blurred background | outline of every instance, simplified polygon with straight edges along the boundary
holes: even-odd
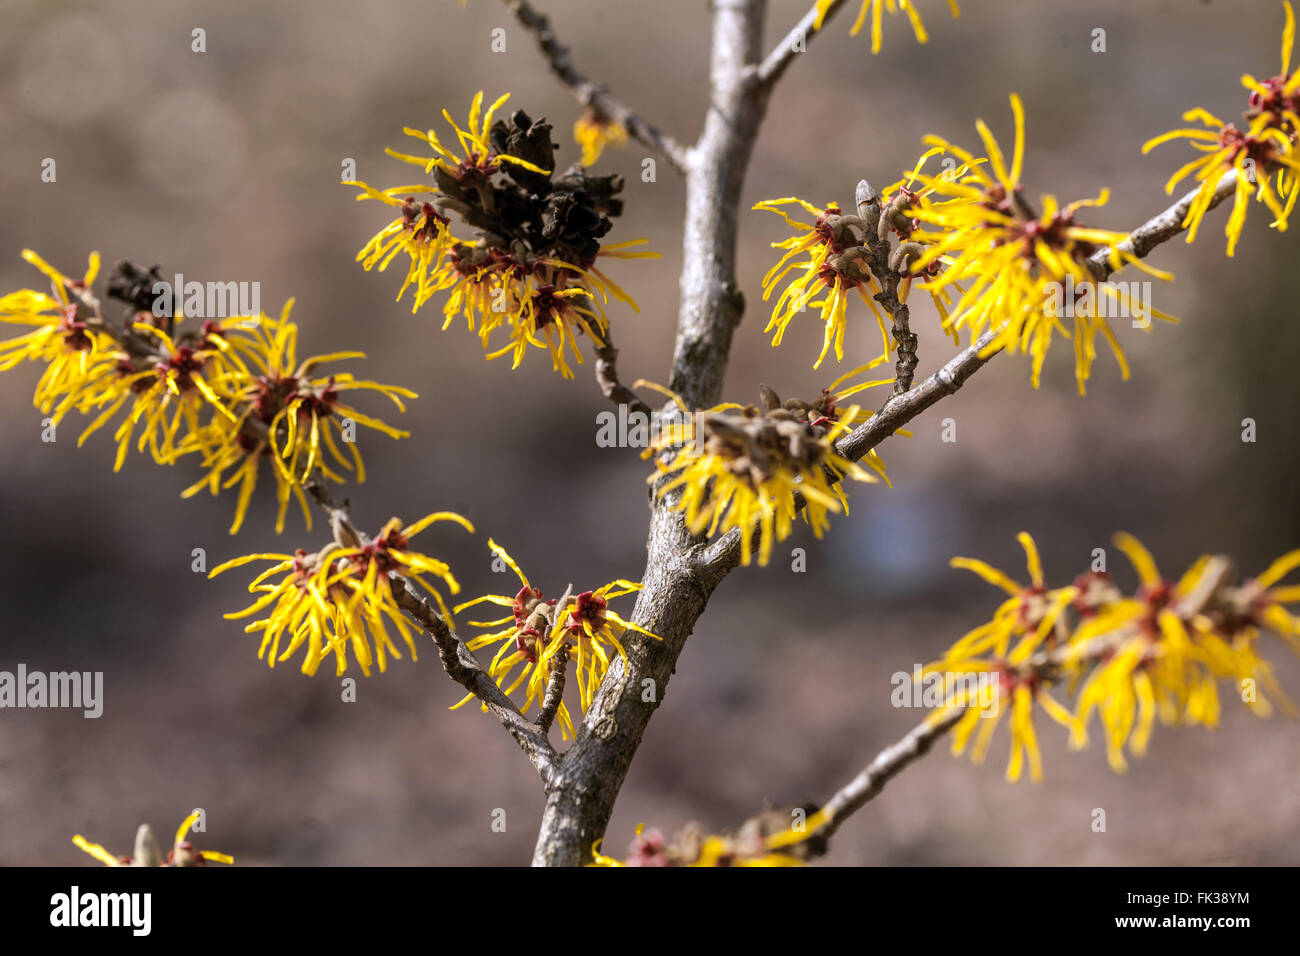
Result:
[[[468,595],[516,588],[491,569],[486,537],[495,536],[548,593],[639,575],[644,565],[647,468],[634,451],[596,447],[596,415],[607,408],[587,365],[564,383],[540,352],[513,374],[431,304],[415,316],[394,299],[401,272],[363,273],[353,256],[390,216],[337,182],[349,157],[360,179],[384,187],[419,175],[382,152],[403,147],[402,125],[440,127],[443,106],[462,119],[477,88],[554,122],[562,167],[579,155],[570,131],[580,109],[500,3],[441,0],[42,3],[7,0],[0,32],[0,290],[44,285],[18,255],[25,246],[78,275],[91,249],[202,280],[258,281],[267,313],[294,295],[304,353],[364,348],[364,373],[420,392],[400,421],[412,439],[360,436],[371,479],[348,489],[357,519],[374,531],[388,518],[454,508],[478,523],[479,536],[441,525],[420,538],[424,550],[449,560]],[[1036,392],[1024,357],[1004,355],[882,451],[895,485],[852,488],[852,512],[820,543],[801,529],[767,569],[741,569],[722,584],[688,645],[617,804],[605,849],[622,852],[640,821],[672,833],[693,819],[713,830],[737,824],[768,801],[822,800],[921,716],[889,706],[890,675],[927,661],[996,608],[999,594],[946,562],[970,554],[1023,576],[1017,531],[1035,534],[1054,583],[1067,584],[1121,528],[1146,541],[1170,576],[1208,549],[1231,553],[1249,574],[1300,542],[1295,239],[1268,230],[1264,207],[1253,207],[1235,261],[1224,258],[1224,209],[1211,215],[1196,246],[1171,241],[1152,258],[1179,280],[1154,288],[1154,305],[1183,319],[1145,334],[1116,323],[1134,375],[1124,383],[1110,355],[1100,355],[1087,397],[1076,394],[1069,346],[1058,342]],[[76,832],[125,853],[141,820],[165,835],[195,806],[209,815],[202,843],[250,864],[520,864],[529,859],[543,801],[535,774],[490,716],[446,709],[462,696],[428,652],[359,683],[358,701],[345,704],[328,665],[314,679],[257,661],[257,640],[220,615],[248,603],[240,573],[212,581],[191,571],[191,550],[204,547],[210,566],[239,553],[321,546],[329,532],[291,515],[283,536],[273,535],[271,484],[260,487],[244,531],[228,536],[234,497],[179,499],[197,466],[158,467],[135,453],[116,475],[109,431],[76,449],[74,421],[49,445],[30,397],[40,370],[27,364],[0,376],[1,670],[103,670],[105,711],[97,721],[69,711],[0,710],[0,864],[90,863],[69,842]],[[920,0],[932,42],[918,47],[904,18],[887,19],[881,55],[841,17],[796,61],[774,98],[744,190],[744,204],[783,195],[851,204],[858,178],[886,184],[912,165],[929,131],[977,149],[977,116],[1011,149],[1010,91],[1026,99],[1028,185],[1069,199],[1113,194],[1087,222],[1122,231],[1166,207],[1163,182],[1188,156],[1176,145],[1143,158],[1139,145],[1197,104],[1228,118],[1245,108],[1239,75],[1276,73],[1283,8],[1276,2],[969,2],[956,22],[940,0]],[[1007,784],[1005,727],[982,768],[938,751],[898,779],[835,838],[833,864],[1300,863],[1300,741],[1294,721],[1253,719],[1227,696],[1220,731],[1157,729],[1149,756],[1116,777],[1099,746],[1071,755],[1059,730],[1041,721],[1047,781]],[[579,66],[684,141],[694,138],[704,113],[708,22],[704,0],[614,4],[544,0]],[[627,210],[609,239],[648,238],[662,260],[613,264],[609,271],[642,305],[613,312],[623,378],[667,381],[676,311],[683,187],[666,165],[646,184],[635,142],[596,167],[625,174]],[[759,381],[803,397],[879,351],[874,319],[856,309],[843,365],[810,371],[822,337],[815,318],[796,323],[780,352],[769,348],[759,282],[787,231],[768,213],[744,212],[739,277],[749,304],[728,374],[727,399],[755,401]],[[955,352],[917,296],[920,379]],[[772,0],[768,46],[806,9],[806,2]],[[1279,679],[1300,699],[1300,665],[1275,643]],[[792,573],[787,552],[807,548],[807,573]],[[1133,582],[1124,560],[1109,551],[1121,585]],[[940,441],[941,419],[956,421],[957,442]],[[206,53],[191,52],[192,29],[206,30]],[[1096,807],[1107,810],[1107,833],[1089,828]],[[505,27],[506,52],[491,52],[493,28]],[[39,178],[45,157],[57,161],[56,183]],[[1245,417],[1257,422],[1257,442],[1240,440]],[[1106,53],[1091,52],[1095,28],[1105,29]]]

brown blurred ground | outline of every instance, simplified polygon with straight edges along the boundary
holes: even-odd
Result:
[[[443,105],[462,117],[475,89],[515,92],[512,104],[551,118],[566,149],[577,108],[497,3],[439,1],[42,4],[9,0],[0,16],[1,290],[37,282],[17,254],[28,245],[73,272],[92,248],[203,279],[259,280],[267,312],[294,295],[306,351],[366,348],[369,374],[422,392],[402,422],[412,440],[362,439],[372,479],[350,493],[365,523],[450,507],[473,517],[484,537],[436,531],[424,543],[450,560],[470,594],[509,586],[490,572],[485,535],[501,540],[549,591],[641,573],[646,512],[643,465],[633,452],[595,448],[595,414],[605,407],[588,374],[564,384],[539,354],[520,372],[484,360],[474,338],[392,301],[400,276],[362,273],[352,256],[385,218],[336,182],[346,156],[377,186],[411,181],[411,168],[383,156],[405,125],[436,125]],[[1235,262],[1224,260],[1220,212],[1194,247],[1172,242],[1155,259],[1180,277],[1154,303],[1184,320],[1148,335],[1120,328],[1135,374],[1126,384],[1103,356],[1086,399],[1075,395],[1067,348],[1059,344],[1037,393],[1022,357],[1003,357],[884,452],[896,487],[856,489],[852,512],[822,544],[807,539],[809,573],[791,574],[785,562],[732,575],[700,622],[618,803],[607,846],[621,850],[639,820],[673,831],[693,818],[713,828],[737,823],[763,802],[822,798],[918,717],[888,706],[889,675],[929,659],[993,608],[997,596],[945,565],[951,554],[978,554],[1018,574],[1017,530],[1038,536],[1050,574],[1067,581],[1121,527],[1145,539],[1171,574],[1206,549],[1230,551],[1251,571],[1300,541],[1296,488],[1296,240],[1270,232],[1256,207]],[[38,371],[27,366],[0,377],[0,492],[3,502],[0,668],[105,670],[106,712],[97,722],[64,712],[0,711],[0,863],[75,863],[74,831],[126,851],[141,819],[165,832],[195,805],[209,812],[208,843],[252,864],[517,863],[528,860],[541,803],[534,774],[490,717],[445,709],[459,697],[430,654],[361,683],[359,703],[342,705],[334,679],[258,663],[255,640],[219,614],[242,606],[238,576],[212,583],[190,571],[191,548],[205,547],[211,564],[238,553],[320,544],[295,521],[276,539],[265,488],[240,536],[226,536],[233,499],[178,499],[194,468],[160,469],[138,456],[114,476],[110,435],[75,449],[73,425],[48,446],[29,398]],[[1175,146],[1144,159],[1138,146],[1195,104],[1227,116],[1242,109],[1238,75],[1277,70],[1280,3],[975,2],[955,24],[939,2],[921,3],[933,42],[918,48],[903,20],[888,22],[884,53],[874,59],[842,18],[797,61],[775,99],[744,193],[745,203],[781,195],[849,202],[859,176],[886,183],[914,160],[926,131],[975,145],[974,118],[983,115],[1010,147],[1009,91],[1026,97],[1029,185],[1075,199],[1109,185],[1113,201],[1088,221],[1120,230],[1163,208],[1162,182],[1183,157]],[[1230,707],[1220,732],[1157,730],[1151,756],[1116,778],[1098,748],[1073,756],[1046,726],[1047,782],[1036,787],[1003,782],[1004,735],[980,769],[938,753],[910,771],[840,833],[834,863],[1300,863],[1300,746],[1293,721],[1259,722]],[[608,3],[546,2],[579,63],[667,129],[689,139],[702,117],[707,34],[704,2]],[[628,178],[627,215],[610,238],[648,237],[665,258],[611,270],[641,302],[642,314],[615,313],[624,377],[666,380],[675,314],[682,188],[670,170],[641,183],[639,145],[607,157]],[[757,280],[774,259],[766,244],[785,235],[773,216],[745,213],[740,279],[751,306],[738,335],[727,397],[752,401],[758,381],[808,396],[826,380],[808,368],[821,336],[813,321],[770,350]],[[919,314],[922,374],[951,354],[928,313]],[[865,323],[850,338],[846,363],[871,358],[879,340]],[[792,23],[804,4],[773,1],[771,33]],[[1300,666],[1279,652],[1281,679],[1300,696]],[[490,53],[489,30],[507,27],[507,53]],[[939,442],[940,418],[958,421],[958,442]],[[1092,807],[1108,810],[1108,833],[1089,831]],[[1092,28],[1107,29],[1108,53],[1089,52]],[[39,181],[42,158],[57,159],[58,183]],[[207,53],[190,52],[190,30],[207,29]],[[1258,421],[1258,443],[1239,441],[1245,416]],[[490,830],[493,809],[507,810],[506,833]]]

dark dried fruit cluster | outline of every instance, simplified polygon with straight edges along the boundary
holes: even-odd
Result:
[[[823,463],[828,449],[825,440],[829,425],[837,419],[837,410],[828,391],[812,404],[795,398],[782,401],[777,393],[767,385],[761,385],[762,407],[752,405],[699,416],[704,453],[730,459],[730,471],[739,477],[747,477],[755,487],[779,471],[802,471]]]
[[[476,230],[490,248],[506,254],[523,266],[545,257],[587,267],[595,260],[602,239],[612,227],[612,218],[622,214],[623,202],[617,198],[625,183],[617,174],[595,176],[576,164],[560,175],[554,175],[556,143],[551,140],[552,127],[543,119],[534,120],[519,109],[507,121],[497,120],[489,131],[494,151],[517,157],[553,174],[547,176],[512,163],[502,163],[496,174],[486,175],[480,168],[464,166],[452,172],[436,166],[433,173],[440,194],[432,203],[442,213],[454,212]]]

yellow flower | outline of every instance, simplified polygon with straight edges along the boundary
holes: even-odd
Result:
[[[0,371],[8,371],[25,360],[48,363],[36,390],[33,404],[47,414],[59,403],[55,425],[69,408],[84,404],[94,393],[94,385],[109,371],[109,378],[117,359],[112,339],[96,329],[82,317],[79,305],[70,301],[67,291],[69,286],[89,287],[98,272],[100,261],[98,253],[91,254],[86,274],[83,280],[69,280],[30,250],[24,250],[22,257],[49,276],[55,296],[25,289],[0,297],[0,323],[34,327],[31,332],[0,343]]]
[[[974,735],[975,741],[971,751],[973,762],[981,764],[1009,703],[1010,707],[1011,753],[1006,773],[1008,781],[1018,781],[1027,761],[1032,781],[1042,780],[1042,763],[1032,716],[1035,704],[1064,726],[1070,726],[1071,714],[1047,692],[1047,681],[1026,664],[1043,645],[1054,646],[1062,636],[1063,612],[1081,594],[1078,586],[1049,590],[1045,585],[1042,564],[1035,541],[1026,531],[1017,537],[1025,551],[1030,582],[1027,586],[979,559],[957,557],[950,562],[952,567],[970,570],[1011,596],[996,611],[991,622],[971,631],[952,646],[939,661],[923,668],[922,675],[941,675],[943,702],[928,718],[936,723],[954,709],[967,708],[965,715],[953,726],[952,753],[962,755]],[[1009,648],[1012,638],[1019,637],[1014,647]]]
[[[1237,174],[1233,207],[1226,226],[1227,255],[1232,258],[1244,227],[1251,194],[1266,204],[1275,217],[1271,225],[1284,232],[1300,191],[1300,161],[1297,154],[1297,138],[1300,132],[1300,72],[1289,72],[1295,33],[1295,18],[1291,3],[1287,0],[1282,45],[1282,72],[1263,83],[1246,73],[1241,82],[1251,92],[1249,109],[1244,113],[1245,129],[1223,121],[1204,109],[1196,108],[1182,114],[1185,122],[1200,122],[1205,128],[1179,128],[1153,138],[1143,145],[1143,154],[1165,142],[1185,138],[1201,155],[1176,171],[1165,186],[1170,194],[1181,180],[1194,173],[1198,188],[1182,224],[1187,230],[1187,242],[1193,243],[1222,177],[1231,172]]]
[[[433,150],[434,155],[430,157],[415,156],[388,149],[387,154],[402,161],[423,167],[426,175],[438,168],[460,182],[473,184],[497,171],[502,164],[515,165],[542,175],[549,175],[551,170],[542,168],[522,158],[496,149],[491,142],[493,119],[497,111],[510,97],[509,93],[501,95],[483,112],[483,91],[478,91],[472,101],[469,112],[467,128],[462,129],[447,110],[442,111],[443,119],[453,128],[460,149],[464,152],[464,157],[444,145],[434,130],[423,131],[407,127],[402,130],[407,135],[421,140]]]
[[[275,562],[250,582],[249,591],[260,596],[245,610],[224,615],[228,619],[239,619],[269,608],[268,615],[247,625],[244,631],[264,633],[258,656],[271,665],[285,661],[306,643],[302,672],[312,676],[329,653],[335,654],[337,675],[346,673],[349,646],[366,677],[374,663],[384,673],[389,655],[400,660],[401,655],[383,619],[387,618],[404,640],[414,660],[418,656],[411,623],[405,619],[393,589],[405,587],[404,580],[419,584],[434,601],[449,623],[452,617],[432,577],[440,580],[452,595],[459,593],[459,586],[446,563],[409,549],[410,539],[435,522],[452,521],[473,532],[470,521],[453,512],[435,512],[406,527],[398,518],[391,519],[377,538],[366,544],[347,548],[335,542],[314,555],[300,549],[293,554],[263,553],[234,558],[213,569],[209,578],[256,560]],[[288,639],[284,651],[279,650],[281,641]]]
[[[564,281],[565,273],[561,272],[552,276],[521,284],[515,307],[508,316],[495,315],[493,322],[485,322],[480,328],[480,334],[486,348],[490,334],[503,324],[509,327],[510,343],[486,354],[489,360],[507,354],[513,355],[512,369],[519,367],[529,345],[548,350],[551,354],[554,368],[565,378],[574,378],[574,373],[563,355],[567,344],[576,362],[580,365],[584,362],[575,340],[578,334],[584,332],[598,345],[603,345],[603,323],[600,315],[583,303],[591,302],[591,293],[581,287],[563,288],[546,279]]]
[[[165,860],[158,860],[157,865],[182,867],[203,865],[207,862],[234,864],[233,857],[224,853],[208,850],[197,850],[187,838],[192,827],[199,820],[199,814],[195,812],[186,817],[179,826],[172,847]],[[154,861],[142,859],[136,860],[129,856],[115,857],[100,844],[91,843],[78,833],[73,838],[74,845],[106,866],[148,865]],[[152,856],[157,856],[156,844],[149,829],[148,834],[148,845],[153,848]]]
[[[409,259],[408,273],[396,297],[399,301],[409,285],[416,284],[413,313],[440,289],[445,288],[450,277],[445,267],[447,255],[459,241],[449,233],[450,219],[429,202],[417,202],[413,194],[435,194],[444,190],[428,185],[399,186],[381,190],[359,181],[344,182],[361,190],[358,201],[371,199],[399,209],[401,214],[373,237],[356,256],[367,272],[377,266],[382,273],[399,253],[406,253]],[[491,141],[493,117],[511,94],[504,94],[483,111],[483,93],[479,90],[471,103],[467,128],[462,129],[445,109],[442,116],[454,131],[463,157],[442,142],[435,131],[403,128],[405,134],[421,140],[433,150],[434,156],[420,157],[386,149],[388,156],[422,167],[426,174],[441,173],[443,184],[486,196],[490,195],[492,177],[504,163],[549,177],[550,170],[495,148]]]
[[[1165,581],[1148,551],[1132,535],[1118,534],[1113,542],[1134,564],[1140,583],[1134,597],[1124,597],[1103,571],[1083,574],[1069,587],[1047,590],[1035,545],[1025,532],[1019,536],[1028,556],[1031,583],[1025,587],[982,561],[954,558],[954,566],[968,568],[1012,595],[986,624],[962,637],[940,660],[922,669],[923,681],[939,675],[940,702],[927,719],[934,725],[961,708],[966,710],[953,725],[953,752],[962,754],[973,739],[972,757],[981,762],[1007,702],[1011,713],[1012,752],[1007,779],[1017,780],[1027,763],[1032,780],[1041,779],[1041,760],[1032,716],[1035,705],[1069,730],[1073,749],[1087,745],[1087,725],[1095,712],[1103,728],[1109,764],[1118,773],[1127,769],[1124,750],[1144,755],[1155,723],[1216,726],[1220,715],[1219,681],[1231,680],[1241,688],[1242,701],[1260,717],[1273,711],[1265,690],[1289,713],[1295,712],[1257,648],[1261,628],[1271,629],[1300,652],[1300,622],[1282,606],[1300,600],[1300,587],[1276,587],[1277,583],[1300,565],[1300,550],[1282,556],[1260,576],[1236,587],[1226,584],[1227,562],[1207,556],[1200,557],[1177,582]],[[1056,684],[1076,695],[1071,711],[1047,691]]]
[[[628,143],[628,133],[624,126],[604,116],[592,108],[588,108],[574,124],[574,140],[582,149],[581,166],[590,167],[596,163],[606,147],[612,145],[622,149]]]
[[[228,396],[241,412],[237,418],[218,418],[188,437],[181,451],[200,451],[207,474],[181,494],[188,498],[205,487],[214,495],[222,488],[240,486],[232,534],[240,528],[257,482],[261,459],[269,459],[275,472],[279,505],[276,528],[280,533],[291,494],[298,498],[309,531],[312,519],[301,486],[317,474],[340,484],[346,479],[333,468],[356,472],[357,482],[365,482],[365,467],[353,432],[360,424],[396,439],[410,435],[363,413],[344,400],[346,391],[378,391],[404,412],[403,398],[417,397],[408,389],[355,378],[346,372],[324,376],[312,375],[321,364],[365,357],[363,352],[336,352],[297,361],[297,325],[288,319],[294,300],[288,300],[278,321],[261,315],[255,323],[236,322],[226,340],[230,357],[243,359],[213,380],[214,388]],[[347,456],[341,451],[336,436],[348,449]]]
[[[911,23],[918,42],[923,44],[928,42],[928,36],[918,12],[911,0],[863,0],[858,15],[851,29],[851,35],[856,36],[862,28],[870,12],[872,18],[871,37],[873,54],[880,51],[882,32],[882,11],[887,8],[891,15],[895,15],[901,11],[906,14]],[[814,23],[814,29],[821,29],[826,14],[833,5],[836,0],[816,0],[817,17]],[[956,0],[948,0],[948,4],[954,18],[958,18],[961,14]]]
[[[987,165],[963,149],[935,136],[925,137],[926,145],[958,156],[966,173],[958,178],[917,174],[915,179],[929,187],[908,213],[921,223],[938,228],[938,234],[923,233],[911,236],[925,247],[912,266],[913,273],[928,273],[937,262],[945,266],[922,286],[934,294],[950,286],[965,287],[950,312],[952,326],[969,328],[972,339],[988,327],[998,332],[983,352],[985,356],[1003,348],[1032,355],[1032,383],[1036,389],[1054,332],[1074,339],[1076,378],[1082,395],[1096,354],[1095,340],[1099,334],[1110,346],[1126,379],[1129,366],[1105,317],[1107,298],[1132,315],[1176,320],[1132,297],[1126,289],[1107,282],[1098,289],[1086,260],[1105,248],[1113,271],[1129,263],[1160,279],[1173,278],[1117,247],[1125,234],[1080,226],[1075,217],[1080,207],[1105,205],[1109,192],[1102,190],[1097,200],[1077,201],[1062,208],[1054,196],[1043,195],[1041,215],[1031,208],[1020,183],[1024,146],[1024,118],[1020,98],[1010,97],[1016,125],[1015,147],[1009,168],[996,140],[982,120],[976,124],[988,155]],[[1067,311],[1073,314],[1073,335],[1060,320]],[[1064,298],[1072,288],[1086,297],[1074,302]]]
[[[417,203],[413,194],[437,192],[433,187],[414,185],[379,190],[363,182],[349,182],[362,190],[357,200],[373,199],[400,209],[401,215],[383,228],[355,256],[367,272],[377,267],[382,273],[400,253],[405,253],[409,260],[407,274],[396,298],[399,302],[407,289],[414,283],[416,287],[412,305],[413,313],[437,292],[446,286],[449,276],[445,268],[447,256],[459,242],[449,232],[450,219],[440,214],[429,201]]]
[[[600,346],[607,323],[604,307],[612,297],[637,310],[636,302],[594,265],[599,257],[624,258],[658,257],[638,248],[646,240],[609,244],[601,242],[622,209],[618,176],[595,177],[576,167],[553,177],[554,151],[550,126],[517,110],[507,122],[492,118],[507,97],[500,98],[481,115],[481,92],[471,107],[468,130],[455,127],[463,157],[444,146],[433,132],[405,131],[424,139],[436,154],[432,157],[416,157],[389,151],[396,158],[421,165],[434,183],[378,189],[358,181],[359,200],[372,199],[400,209],[400,216],[382,229],[357,255],[365,268],[383,270],[403,252],[410,262],[398,299],[414,285],[413,313],[436,294],[446,292],[444,330],[460,315],[480,338],[489,359],[510,353],[517,369],[531,346],[548,349],[554,368],[567,378],[574,375],[564,354],[566,345],[580,364],[582,360],[574,336],[585,331]],[[453,235],[453,215],[481,237],[471,243]],[[492,341],[499,329],[508,342]]]
[[[1030,584],[1021,584],[1002,571],[979,559],[956,557],[949,562],[951,567],[968,570],[1007,593],[1010,597],[999,606],[990,622],[973,630],[954,644],[940,664],[988,653],[1001,657],[1007,654],[1013,636],[1031,635],[1030,648],[1034,649],[1054,633],[1062,611],[1078,594],[1077,587],[1049,590],[1045,585],[1041,561],[1036,544],[1028,532],[1020,532],[1018,540],[1025,551]]]
[[[796,492],[804,498],[803,516],[819,539],[829,525],[828,514],[849,510],[841,484],[844,477],[870,483],[885,475],[883,463],[872,452],[867,459],[871,472],[835,452],[835,442],[865,416],[857,405],[841,412],[834,404],[839,397],[883,382],[865,383],[837,396],[830,393],[842,380],[883,361],[879,359],[838,379],[816,403],[790,402],[767,402],[767,408],[722,404],[692,416],[678,396],[652,383],[638,383],[664,392],[674,400],[687,422],[668,425],[643,454],[643,458],[676,448],[668,462],[656,461],[656,473],[648,478],[661,498],[681,489],[671,508],[682,512],[692,533],[712,536],[735,529],[741,531],[741,562],[747,566],[753,559],[753,538],[756,530],[759,538],[758,564],[767,565],[773,544],[788,538],[796,513]]]
[[[524,713],[541,704],[561,651],[574,658],[580,709],[585,713],[602,682],[615,653],[627,659],[622,640],[628,630],[659,640],[657,636],[608,608],[609,600],[640,591],[641,585],[621,578],[594,591],[583,591],[565,603],[562,613],[556,614],[557,599],[545,600],[542,591],[533,586],[515,560],[495,541],[489,540],[490,549],[515,573],[522,586],[514,596],[488,594],[456,606],[455,614],[483,602],[510,609],[510,615],[493,621],[470,621],[471,626],[485,629],[507,627],[471,638],[466,645],[471,651],[499,644],[487,672],[510,695],[523,685],[526,695],[520,709]],[[574,737],[574,726],[567,705],[561,700],[555,715],[564,739]],[[451,708],[456,709],[475,698],[471,693]]]
[[[809,306],[820,309],[820,317],[825,327],[823,346],[812,368],[818,369],[833,345],[837,361],[842,360],[848,298],[855,291],[876,317],[882,336],[884,356],[890,352],[889,335],[884,320],[869,293],[879,292],[879,287],[863,256],[861,231],[855,217],[845,217],[839,206],[831,204],[822,210],[799,198],[787,197],[758,202],[753,208],[776,213],[797,231],[796,236],[770,245],[785,251],[782,257],[763,277],[763,301],[768,301],[772,294],[791,273],[795,273],[778,298],[765,331],[773,333],[772,346],[779,347],[791,320]],[[814,218],[812,224],[793,219],[779,207],[792,204],[800,206]],[[819,292],[823,293],[819,301],[810,301]]]

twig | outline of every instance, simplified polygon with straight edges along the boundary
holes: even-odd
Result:
[[[595,370],[596,377],[604,395],[617,405],[624,405],[631,411],[637,411],[648,416],[654,413],[649,405],[638,397],[632,390],[621,383],[617,369],[617,360],[619,352],[614,346],[611,335],[611,330],[607,328],[604,333],[604,345],[593,348],[596,357]]]
[[[686,530],[682,517],[657,499],[652,510],[647,564],[633,619],[662,637],[662,641],[629,642],[627,659],[614,660],[565,758],[561,782],[550,790],[534,856],[534,865],[576,865],[590,858],[592,844],[603,836],[615,801],[642,736],[674,670],[675,663],[714,589],[739,560],[740,536],[735,531],[707,545]],[[740,188],[774,81],[794,57],[793,42],[784,43],[761,63],[757,63],[764,0],[715,0],[709,112],[686,172],[687,197],[683,250],[682,293],[670,386],[693,409],[718,403],[733,336],[745,303],[735,281],[735,255]],[[996,336],[989,330],[921,384],[891,398],[877,414],[840,441],[838,448],[848,459],[858,459],[944,396],[953,393],[992,356],[979,354]],[[1180,231],[1187,207],[1177,205],[1136,230],[1130,240],[1139,257]],[[881,785],[933,740],[920,732],[871,771],[866,786]],[[648,685],[656,690],[651,704],[641,696]]]
[[[839,452],[852,460],[858,459],[941,398],[957,391],[966,380],[992,357],[979,355],[997,336],[994,330],[987,331],[923,383],[906,394],[893,397],[872,417],[836,444]],[[1197,191],[1193,190],[1166,209],[1133,230],[1117,248],[1144,259],[1153,249],[1184,231],[1183,220]],[[1214,208],[1234,192],[1236,179],[1235,171],[1224,175],[1218,184],[1209,208]],[[1100,281],[1113,274],[1106,250],[1100,250],[1089,259],[1089,266]]]
[[[548,683],[537,720],[537,725],[544,733],[548,733],[563,699],[566,681],[566,671],[570,653],[570,646],[566,641],[555,653],[552,664],[552,673]]]
[[[923,721],[897,742],[884,749],[851,781],[833,795],[822,809],[827,821],[809,835],[821,837],[820,845],[824,853],[825,843],[846,819],[880,793],[891,779],[930,750],[934,742],[954,726],[967,712],[967,707],[957,706],[941,716]],[[1025,663],[1026,669],[1045,674],[1055,673],[1067,657],[1092,660],[1105,657],[1140,631],[1139,625],[1129,624],[1091,639],[1083,648],[1064,646],[1041,650]],[[1182,619],[1190,619],[1203,612],[1224,586],[1231,572],[1232,564],[1227,557],[1219,555],[1211,558],[1195,588],[1180,599],[1172,608]]]
[[[918,363],[917,350],[917,336],[910,328],[910,310],[898,293],[905,276],[891,265],[893,253],[887,233],[883,238],[874,227],[881,214],[881,198],[865,179],[859,182],[855,191],[855,202],[860,217],[868,217],[862,221],[865,244],[863,248],[870,271],[876,278],[882,290],[872,296],[890,315],[893,327],[892,333],[897,348],[896,375],[893,389],[895,396],[907,392],[912,386],[915,369]]]
[[[662,155],[679,171],[684,171],[689,163],[689,152],[684,146],[642,118],[601,86],[590,80],[573,65],[568,48],[561,44],[548,18],[525,0],[503,0],[518,22],[533,35],[550,68],[584,106],[590,106],[605,117],[621,125],[636,139]]]
[[[558,766],[558,756],[550,743],[544,730],[528,720],[482,668],[477,659],[459,639],[439,613],[406,577],[394,572],[389,574],[395,601],[434,639],[442,665],[448,676],[474,694],[502,724],[528,758],[548,788],[552,785]],[[304,487],[330,519],[332,527],[343,529],[344,536],[353,536],[360,543],[365,544],[369,538],[354,527],[348,504],[336,502],[320,482],[312,480]]]
[[[844,820],[862,807],[881,792],[890,780],[908,766],[929,752],[935,741],[946,733],[966,714],[964,709],[958,708],[936,721],[924,720],[898,741],[883,750],[852,780],[833,795],[822,809],[828,821],[814,832],[826,840],[835,833]]]
[[[1119,250],[1144,258],[1157,246],[1184,231],[1184,220],[1199,189],[1188,192],[1177,202],[1132,231],[1127,238],[1116,246]],[[1216,187],[1214,195],[1206,210],[1215,208],[1236,190],[1237,175],[1235,171],[1230,171],[1222,176]],[[1089,266],[1098,281],[1104,280],[1115,271],[1110,264],[1107,250],[1103,249],[1093,254],[1089,260]]]
[[[768,88],[758,86],[755,67],[760,56],[765,0],[714,0],[708,112],[703,130],[687,165],[681,296],[670,386],[690,408],[710,407],[720,396],[734,331],[744,307],[735,272],[741,187],[766,105]],[[625,657],[615,657],[583,719],[573,746],[566,753],[559,783],[549,792],[533,860],[535,865],[577,865],[589,859],[595,842],[603,836],[615,801],[654,710],[662,701],[679,654],[722,575],[699,565],[700,540],[686,530],[682,516],[660,500],[652,505],[647,562],[632,619],[662,640],[628,640]]]
[[[791,30],[763,60],[756,71],[760,85],[770,88],[778,82],[795,57],[821,29],[813,27],[817,17],[817,9],[814,5],[797,23]],[[847,0],[836,0],[828,8],[823,21],[822,26],[844,6]]]

